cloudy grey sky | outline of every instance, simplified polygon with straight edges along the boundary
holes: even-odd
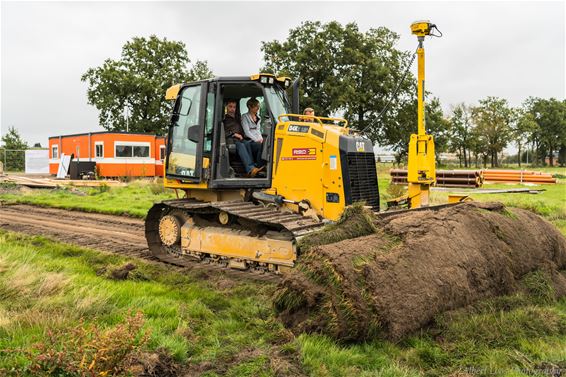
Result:
[[[565,98],[565,1],[543,2],[232,2],[14,2],[2,0],[0,8],[1,78],[1,135],[11,126],[15,126],[29,143],[40,142],[45,147],[48,136],[101,130],[97,121],[97,110],[87,104],[86,85],[79,78],[88,68],[98,66],[107,58],[119,58],[122,45],[134,36],[152,35],[185,42],[191,59],[207,60],[215,75],[245,75],[256,72],[262,64],[261,41],[286,38],[288,30],[307,20],[356,22],[364,31],[372,27],[385,26],[400,34],[399,49],[414,50],[417,40],[410,34],[409,25],[416,19],[431,19],[445,35],[440,39],[427,39],[427,89],[440,98],[445,109],[459,102],[473,104],[487,96],[498,96],[508,99],[511,105],[518,106],[527,96]]]

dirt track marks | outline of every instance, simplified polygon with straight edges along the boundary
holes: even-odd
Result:
[[[0,209],[0,227],[11,231],[29,234],[48,236],[58,241],[138,257],[146,257],[147,245],[145,241],[143,220],[126,218],[126,217],[106,215],[24,205],[2,205]]]
[[[143,220],[109,215],[105,215],[23,205],[1,205],[0,210],[0,228],[27,234],[48,236],[58,241],[96,249],[124,254],[131,256],[147,258],[147,245],[145,240]]]
[[[144,220],[121,216],[100,214],[77,211],[17,204],[19,205],[0,205],[0,228],[30,235],[39,235],[46,236],[56,241],[128,256],[140,258],[158,263],[164,263],[149,254],[144,232]],[[188,271],[192,270],[204,272],[204,276],[229,277],[238,280],[253,280],[271,282],[276,282],[280,280],[280,276],[269,274],[262,274],[254,272],[234,270],[216,265],[195,262],[189,266],[183,267],[173,264],[165,263],[171,268]]]

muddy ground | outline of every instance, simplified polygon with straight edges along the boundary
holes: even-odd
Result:
[[[145,257],[147,247],[144,234],[144,220],[124,217],[40,207],[25,205],[0,205],[0,228],[32,235],[45,235],[57,241],[93,248],[100,250],[114,252],[136,257]]]
[[[283,322],[295,331],[322,332],[341,340],[353,341],[379,337],[398,339],[430,323],[438,313],[468,305],[483,298],[512,293],[520,288],[519,282],[526,274],[540,269],[547,274],[557,296],[566,296],[566,240],[554,226],[531,212],[519,209],[509,209],[498,203],[467,203],[435,210],[412,211],[373,220],[374,231],[371,235],[313,247],[303,256],[300,265],[280,284],[275,303]]]
[[[150,255],[145,237],[145,227],[144,220],[122,216],[110,215],[18,204],[1,204],[0,209],[0,229],[32,235],[46,236],[56,241],[123,255],[129,257],[141,258],[151,263],[161,263],[158,259]],[[167,263],[170,268],[180,271],[194,271],[204,278],[211,278],[221,283],[224,279],[240,281],[253,280],[275,283],[281,279],[279,275],[269,274],[262,274],[230,269],[218,265],[199,263],[190,260],[183,266]]]

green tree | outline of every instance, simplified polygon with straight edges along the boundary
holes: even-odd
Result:
[[[563,136],[559,150],[559,163],[561,167],[566,166],[566,125],[565,125],[562,130],[563,132]],[[562,100],[562,107],[565,114],[566,114],[566,100]]]
[[[518,165],[521,166],[522,154],[523,147],[532,139],[534,134],[539,132],[539,127],[534,117],[533,113],[529,111],[528,102],[525,102],[522,107],[515,110],[516,116],[516,120],[514,123],[512,131],[513,138],[518,149]]]
[[[522,103],[522,109],[523,117],[526,117],[525,121],[532,121],[530,132],[526,137],[526,145],[531,147],[527,149],[527,153],[530,148],[532,157],[531,161],[534,166],[540,165],[544,160],[545,153],[542,141],[542,133],[540,127],[536,121],[535,117],[534,106],[535,102],[539,101],[541,98],[533,97],[529,97]]]
[[[484,168],[487,167],[487,161],[489,154],[487,140],[481,132],[477,127],[472,127],[469,137],[469,149],[474,158],[474,164],[476,168],[480,168],[480,160],[481,164]]]
[[[494,97],[489,97],[479,101],[479,106],[472,108],[472,116],[477,128],[480,138],[484,138],[485,143],[479,143],[485,145],[492,167],[499,166],[498,154],[506,147],[511,136],[511,129],[512,113],[507,103],[507,100]]]
[[[533,101],[532,108],[532,112],[535,121],[540,129],[540,141],[545,152],[544,154],[548,156],[550,165],[553,166],[554,162],[554,153],[558,151],[562,145],[566,143],[566,107],[563,101],[559,101],[553,98],[548,99],[537,99]]]
[[[465,104],[462,103],[455,106],[452,111],[452,115],[449,120],[450,124],[450,132],[449,136],[450,140],[450,150],[458,154],[461,166],[463,160],[464,167],[468,167],[471,163],[471,133],[473,128],[473,124],[471,116],[471,108]]]
[[[264,70],[293,77],[300,76],[301,98],[302,107],[312,107],[320,114],[342,113],[356,130],[366,129],[374,141],[379,140],[384,134],[395,135],[395,128],[409,117],[407,112],[412,110],[412,103],[415,96],[415,79],[410,73],[392,100],[389,108],[378,122],[378,115],[392,96],[393,92],[406,70],[411,60],[411,53],[401,51],[395,48],[399,38],[397,34],[384,27],[361,32],[355,23],[349,23],[344,26],[335,21],[326,23],[306,21],[296,28],[290,30],[287,39],[283,41],[262,42],[265,65]],[[397,144],[399,139],[387,139],[386,143]],[[410,115],[416,117],[416,111]]]
[[[559,151],[559,162],[564,165],[566,158],[566,101],[559,101],[553,98],[545,99],[534,97],[530,97],[523,103],[522,110],[522,115],[526,119],[528,132],[527,139],[527,143],[530,143],[534,152],[534,165],[546,164],[545,160],[548,156],[549,163],[554,164],[554,153]]]
[[[28,145],[21,137],[17,129],[13,127],[9,127],[8,131],[1,139],[3,144],[0,152],[4,158],[5,165],[3,170],[10,171],[20,171],[24,170],[25,156],[24,150],[28,149]]]
[[[435,149],[438,160],[438,155],[448,150],[450,138],[450,121],[444,116],[439,99],[435,97],[431,100],[429,104],[425,104],[426,113],[425,114],[425,122],[427,133],[432,135],[434,137]],[[417,114],[415,111],[414,115],[416,118]],[[416,129],[415,131],[412,133],[416,133]]]
[[[190,61],[184,43],[162,39],[153,35],[148,38],[140,37],[134,38],[123,46],[121,58],[117,60],[107,59],[102,66],[89,69],[80,79],[88,83],[88,103],[94,106],[100,111],[99,118],[100,125],[108,130],[125,131],[128,124],[129,131],[164,134],[167,129],[172,103],[164,99],[166,89],[175,84],[208,78],[213,75],[205,62],[198,61],[189,69]]]

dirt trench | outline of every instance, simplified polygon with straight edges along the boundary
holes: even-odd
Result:
[[[380,218],[373,218],[374,234],[324,245],[314,246],[302,256],[299,266],[279,284],[274,303],[280,317],[287,326],[298,332],[321,332],[343,341],[363,340],[378,337],[398,339],[430,323],[437,314],[467,305],[484,298],[511,293],[519,289],[519,280],[531,271],[542,270],[550,276],[557,296],[566,296],[566,240],[555,227],[538,216],[526,210],[506,208],[500,203],[466,203],[435,210],[411,211]],[[353,227],[345,221],[344,227]]]

